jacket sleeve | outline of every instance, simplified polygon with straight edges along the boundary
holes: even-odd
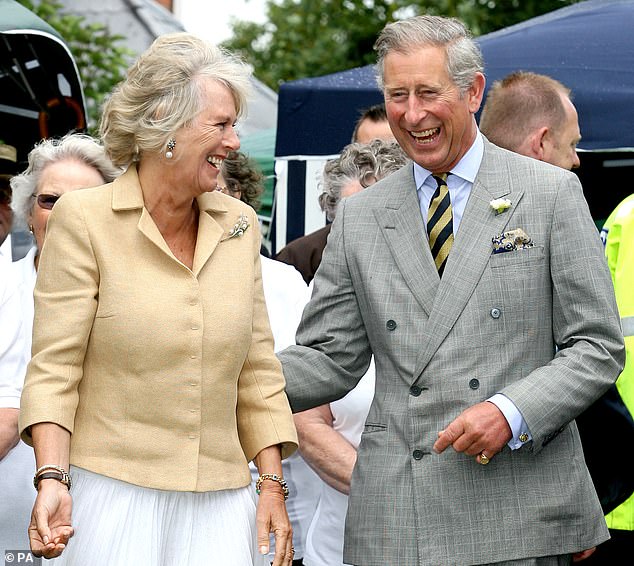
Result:
[[[78,387],[83,375],[83,361],[97,306],[99,275],[83,212],[78,200],[62,197],[55,206],[47,225],[47,236],[40,256],[37,280],[34,295],[33,356],[29,365],[22,395],[19,427],[24,442],[31,443],[29,426],[41,422],[54,422],[72,432],[79,398]]]
[[[552,329],[557,351],[551,362],[534,370],[526,377],[505,388],[502,392],[516,404],[527,423],[533,437],[533,449],[538,450],[548,443],[561,429],[602,395],[617,378],[624,365],[624,346],[613,288],[601,241],[576,176],[567,173],[561,177],[554,201],[548,245],[552,295]]]

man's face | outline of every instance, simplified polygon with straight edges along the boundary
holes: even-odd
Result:
[[[467,91],[461,94],[458,88],[449,77],[446,66],[446,54],[443,48],[432,46],[421,46],[409,53],[391,52],[384,58],[384,93],[387,114],[391,129],[400,145],[410,158],[423,167],[433,172],[447,172],[461,159],[474,141],[477,130],[474,115],[481,103],[485,81],[482,73],[477,73],[473,83]]]
[[[11,230],[13,217],[12,210],[10,205],[11,201],[11,191],[8,178],[0,177],[0,245],[2,244]]]
[[[562,94],[562,100],[566,113],[566,118],[562,127],[556,130],[550,130],[544,139],[544,150],[542,160],[552,164],[569,170],[579,167],[580,163],[576,149],[581,137],[577,112],[573,104],[567,96]]]
[[[374,121],[369,118],[365,118],[358,126],[355,142],[364,144],[369,143],[375,139],[379,139],[389,141],[394,141],[395,139],[394,135],[387,120]]]

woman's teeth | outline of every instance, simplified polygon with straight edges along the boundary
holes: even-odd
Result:
[[[208,163],[209,163],[213,166],[219,169],[221,165],[223,160],[221,158],[213,156],[208,156],[207,159]]]

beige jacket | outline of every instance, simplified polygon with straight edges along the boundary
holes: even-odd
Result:
[[[198,197],[200,213],[197,245],[192,272],[173,256],[144,205],[135,166],[111,185],[69,193],[58,201],[49,222],[46,242],[42,251],[35,293],[33,357],[29,366],[21,401],[20,430],[24,440],[30,442],[29,425],[42,422],[54,422],[71,431],[71,463],[107,476],[151,488],[187,491],[203,491],[242,487],[250,482],[248,463],[263,447],[282,443],[284,458],[294,451],[297,441],[279,364],[275,356],[263,294],[259,256],[260,240],[257,217],[250,207],[217,191]],[[242,214],[248,219],[249,228],[241,235],[229,236]]]

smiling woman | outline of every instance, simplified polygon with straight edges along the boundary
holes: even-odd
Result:
[[[40,260],[36,290],[33,354],[22,397],[20,427],[23,438],[34,445],[38,468],[34,479],[38,492],[29,533],[33,551],[67,565],[121,566],[138,563],[154,566],[165,563],[207,564],[211,547],[218,563],[247,566],[267,564],[269,530],[276,532],[275,566],[292,563],[291,529],[285,507],[281,460],[295,450],[297,441],[279,364],[275,358],[262,287],[257,216],[250,207],[215,190],[221,161],[240,144],[232,126],[245,107],[250,72],[245,64],[231,55],[191,35],[182,33],[161,36],[133,65],[104,108],[101,129],[107,154],[127,172],[108,185],[67,194],[54,203]],[[261,475],[257,507],[247,462],[254,460]],[[240,302],[217,301],[228,286]],[[125,533],[120,528],[122,515],[126,517]]]

